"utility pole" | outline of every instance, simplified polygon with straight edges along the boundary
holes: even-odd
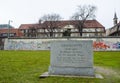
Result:
[[[8,23],[8,40],[10,37],[10,22],[12,22],[12,20],[9,20]]]

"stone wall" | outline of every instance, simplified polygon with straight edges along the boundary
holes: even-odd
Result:
[[[4,50],[50,50],[50,42],[58,40],[68,40],[67,38],[52,38],[50,39],[5,39],[4,46]],[[70,38],[69,40],[93,40],[93,47],[94,51],[120,51],[120,38]]]
[[[4,38],[0,38],[0,50],[3,50],[4,48]]]

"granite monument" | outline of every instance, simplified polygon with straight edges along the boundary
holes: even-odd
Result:
[[[51,56],[49,69],[48,74],[51,75],[61,75],[78,76],[92,76],[94,77],[95,75],[93,65],[93,51],[92,40],[68,40],[66,41],[53,41],[51,44]]]

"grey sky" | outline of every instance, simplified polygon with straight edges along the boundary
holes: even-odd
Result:
[[[9,19],[13,21],[11,24],[17,28],[21,25],[20,24],[37,23],[40,17],[45,14],[52,13],[57,13],[61,15],[64,19],[69,19],[69,17],[73,15],[73,14],[76,10],[78,5],[85,5],[83,4],[89,5],[87,4],[93,5],[97,7],[96,15],[96,19],[104,26],[107,28],[109,28],[113,26],[113,20],[114,12],[116,12],[118,17],[118,21],[120,18],[120,0],[0,0],[0,24],[7,24]]]

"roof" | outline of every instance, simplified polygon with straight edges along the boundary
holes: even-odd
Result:
[[[75,25],[79,23],[81,21],[71,20],[62,20],[60,21],[45,21],[44,23],[40,24],[20,24],[22,25],[18,28],[21,29],[28,29],[33,27],[38,28],[48,28],[45,26],[50,26],[52,22],[52,26],[57,27],[63,28],[64,26],[69,25]],[[104,28],[105,30],[105,27],[96,20],[86,20],[84,24],[84,27],[87,28]]]
[[[21,31],[18,29],[10,29],[10,33],[16,33],[16,36],[22,36],[23,35]],[[8,29],[0,29],[0,34],[3,33],[8,33]]]
[[[116,25],[120,26],[120,20],[119,23]]]
[[[20,29],[25,29],[34,28],[32,27],[37,28],[38,28],[42,25],[38,24],[21,24],[19,28]]]
[[[106,30],[107,32],[107,36],[109,36],[117,32],[118,29],[120,25],[120,22],[118,23],[112,27]]]
[[[0,24],[0,29],[2,29],[5,28],[3,29],[8,28],[8,24]],[[13,28],[13,26],[9,25],[9,28]]]
[[[118,23],[112,27],[107,30],[110,30],[116,28],[116,26],[120,26],[120,20],[119,23]]]
[[[87,20],[85,23],[85,27],[88,28],[106,28],[96,20]]]
[[[84,27],[87,28],[106,28],[96,20],[86,20],[84,24]],[[55,26],[63,27],[67,25],[75,25],[79,23],[79,21],[71,20],[67,20],[65,21],[56,21],[54,22],[53,20],[53,24],[55,24]],[[48,27],[51,23],[51,21],[46,21],[42,24],[44,25],[48,25]]]

